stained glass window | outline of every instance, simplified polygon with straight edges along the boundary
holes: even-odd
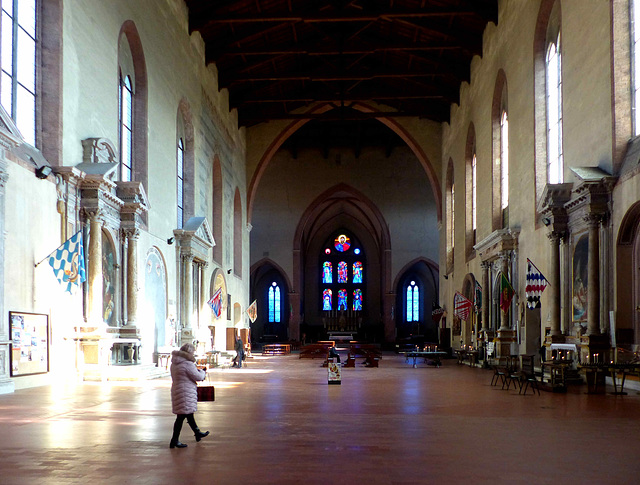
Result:
[[[341,260],[338,264],[338,278],[337,282],[340,283],[347,283],[348,281],[348,266],[346,262]]]
[[[332,309],[332,290],[326,288],[323,292],[323,311],[331,311]]]
[[[268,300],[269,322],[273,322],[278,323],[281,321],[281,296],[280,289],[276,282],[273,282],[268,291]]]
[[[353,310],[356,311],[361,311],[362,309],[362,293],[361,289],[355,289],[353,293]]]
[[[323,272],[322,283],[328,284],[332,283],[332,263],[326,260],[323,264]]]
[[[338,252],[344,252],[346,251],[350,248],[351,242],[350,243],[350,238],[343,234],[342,234],[337,237],[336,238],[334,242],[334,246]]]
[[[362,262],[358,261],[357,261],[353,263],[353,283],[362,283],[363,281],[363,267]]]
[[[345,289],[340,289],[338,292],[338,310],[342,310],[346,311],[347,309],[347,290]]]
[[[406,289],[406,318],[407,322],[419,322],[419,289],[414,280],[410,283]]]

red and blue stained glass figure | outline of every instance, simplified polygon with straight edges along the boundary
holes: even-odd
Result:
[[[323,264],[323,272],[322,283],[329,284],[333,283],[332,282],[332,263],[326,260]]]
[[[361,289],[355,289],[353,293],[353,310],[356,311],[361,311],[362,309],[362,293]]]
[[[346,262],[342,261],[338,263],[338,278],[337,282],[340,283],[347,283],[348,281],[348,266]]]
[[[331,311],[332,309],[332,290],[326,288],[323,292],[323,311]]]
[[[352,282],[355,283],[362,283],[363,281],[363,266],[362,262],[358,261],[357,261],[353,263],[353,278]]]
[[[338,292],[338,310],[342,310],[346,311],[347,309],[347,290],[345,289],[340,289]]]
[[[348,250],[349,249],[351,245],[350,238],[343,234],[341,234],[335,239],[334,244],[335,249],[340,252],[344,252]]]

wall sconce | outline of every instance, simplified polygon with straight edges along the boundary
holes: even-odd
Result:
[[[232,273],[232,269],[228,269],[227,272],[227,274],[231,274]]]
[[[547,217],[543,217],[545,218],[542,218],[542,221],[545,226],[549,226],[551,223],[551,219]]]
[[[167,239],[167,243],[168,245],[172,245],[173,244],[175,239],[174,237],[169,237],[171,238]]]
[[[38,179],[46,179],[52,172],[52,167],[48,165],[43,165],[41,166],[35,170],[35,174]]]

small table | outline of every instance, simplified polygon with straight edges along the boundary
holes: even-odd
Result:
[[[408,362],[410,358],[413,358],[413,367],[416,368],[417,366],[417,360],[420,356],[424,359],[423,362],[427,362],[430,357],[434,362],[436,367],[441,366],[441,357],[447,355],[446,352],[438,351],[411,351],[405,353],[405,362]]]

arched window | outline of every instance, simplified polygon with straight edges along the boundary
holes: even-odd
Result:
[[[507,112],[503,110],[500,122],[500,172],[501,202],[500,206],[502,213],[503,227],[508,227],[509,187],[509,165],[508,152],[509,148],[508,135],[508,119]]]
[[[556,184],[563,183],[563,157],[562,134],[562,83],[561,60],[560,35],[558,34],[556,40],[549,43],[547,48],[546,63],[546,74],[547,82],[546,86],[547,112],[547,181],[551,184]]]
[[[453,178],[454,174],[453,169],[453,162],[450,158],[448,165],[446,179],[445,204],[446,227],[445,231],[446,241],[446,273],[453,271],[455,231],[454,224],[454,185]]]
[[[472,229],[474,234],[473,239],[475,244],[477,225],[477,158],[475,152],[472,159],[472,169],[471,167],[472,174],[471,179],[472,189]]]
[[[273,282],[268,290],[268,314],[269,322],[274,323],[279,323],[281,320],[281,296],[280,289],[276,282]]]
[[[419,307],[420,309],[420,294],[419,287],[413,279],[406,287],[405,291],[406,295],[406,322],[419,322],[420,320]]]
[[[323,252],[320,257],[320,261],[322,280],[322,285],[321,305],[322,311],[362,311],[364,302],[364,284],[365,258],[359,243],[346,233],[341,231],[329,239],[323,247]]]
[[[129,75],[123,75],[121,71],[120,77],[119,102],[119,144],[120,164],[119,179],[122,181],[131,181],[133,169],[133,89],[131,79]]]
[[[4,108],[15,122],[25,140],[34,147],[36,143],[36,24],[37,15],[36,0],[3,0],[0,27],[2,46],[0,57],[2,73],[0,81],[1,91],[1,102]]]
[[[233,233],[233,267],[235,275],[242,277],[242,272],[243,231],[242,229],[242,206],[239,189],[236,188],[234,200]]]
[[[640,134],[640,44],[640,4],[638,0],[631,0],[630,3],[631,51],[632,73],[632,100],[633,122],[633,133],[635,137]]]
[[[476,242],[477,206],[477,195],[476,191],[477,187],[476,181],[477,173],[476,169],[477,159],[475,128],[472,122],[470,124],[468,130],[465,152],[465,169],[464,190],[463,194],[464,200],[465,247],[465,257],[467,261],[475,257],[475,252],[474,247]]]
[[[176,163],[177,175],[177,228],[181,229],[183,227],[184,219],[184,143],[182,137],[178,139],[177,148],[177,159]]]

